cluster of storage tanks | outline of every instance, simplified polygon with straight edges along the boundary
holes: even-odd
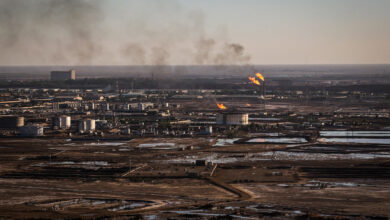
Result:
[[[24,117],[14,116],[1,116],[0,119],[0,128],[19,128],[24,126]]]
[[[14,116],[1,116],[0,119],[0,128],[3,129],[18,129],[20,133],[20,136],[26,137],[30,137],[43,136],[44,132],[44,130],[42,126],[38,125],[25,125],[24,121],[24,117]]]
[[[79,122],[79,124],[78,129],[80,133],[89,133],[95,131],[96,127],[96,120],[92,119],[86,119]],[[59,129],[69,129],[71,126],[71,117],[69,116],[61,116],[53,119],[54,127],[54,128]]]
[[[61,129],[69,129],[71,126],[71,117],[69,116],[59,116],[61,117],[57,117],[53,119],[53,124],[54,128]]]
[[[93,119],[88,119],[81,121],[79,124],[79,132],[82,133],[87,133],[95,131],[96,125],[95,127],[96,121]]]

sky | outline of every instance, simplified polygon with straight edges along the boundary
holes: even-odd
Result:
[[[31,1],[19,0],[1,0],[0,7],[0,65],[201,65],[224,64],[242,65],[251,64],[390,64],[390,0],[214,0],[35,0]]]
[[[254,63],[276,64],[283,63],[302,64],[335,63],[390,63],[390,0],[292,0],[288,1],[278,0],[269,1],[255,0],[238,1],[230,0],[214,0],[212,4],[205,0],[199,1],[181,1],[192,8],[200,7],[207,16],[211,26],[223,24],[229,32],[230,38],[243,43],[250,54],[253,54]]]

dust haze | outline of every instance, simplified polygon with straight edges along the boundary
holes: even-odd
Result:
[[[251,56],[247,54],[243,45],[238,42],[231,41],[222,33],[206,33],[207,20],[201,11],[189,11],[185,9],[176,1],[139,1],[118,1],[125,9],[113,15],[105,10],[105,2],[101,0],[94,1],[88,0],[37,0],[33,1],[15,0],[2,0],[0,4],[0,45],[3,51],[0,55],[1,65],[170,65],[174,64],[217,65],[242,65],[250,63]],[[153,4],[145,15],[137,13],[137,9],[148,7]],[[159,16],[164,20],[159,21]]]

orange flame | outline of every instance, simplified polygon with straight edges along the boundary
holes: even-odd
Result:
[[[256,73],[256,76],[263,81],[265,80],[263,75],[260,73]]]
[[[247,103],[246,106],[247,107],[251,107],[251,104]]]
[[[219,102],[215,103],[217,104],[218,108],[222,110],[226,110],[228,108],[221,103],[217,103]]]
[[[250,76],[248,77],[250,81],[257,85],[260,85],[260,82],[258,80],[257,81],[255,77],[252,77]]]

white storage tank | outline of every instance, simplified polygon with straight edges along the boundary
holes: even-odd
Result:
[[[79,131],[80,133],[84,133],[86,129],[86,121],[80,121],[79,126]]]
[[[20,127],[24,126],[24,117],[17,117],[16,127]]]
[[[69,116],[60,116],[59,119],[59,127],[62,128],[67,129],[71,127],[71,117]]]
[[[89,102],[88,108],[89,106],[89,110],[95,110],[96,106],[95,107],[95,103],[91,102],[90,104]]]
[[[131,108],[130,104],[123,104],[122,108],[124,108],[122,109],[127,111],[131,109]]]
[[[141,111],[145,110],[145,105],[142,103],[138,103],[138,110],[142,110]]]
[[[213,133],[213,130],[212,126],[208,126],[205,128],[205,132],[211,134]]]
[[[53,128],[56,129],[69,129],[71,126],[71,118],[70,116],[62,115],[64,116],[54,117],[53,120]]]
[[[87,131],[94,131],[95,129],[95,122],[97,122],[93,119],[90,119],[86,120]]]

